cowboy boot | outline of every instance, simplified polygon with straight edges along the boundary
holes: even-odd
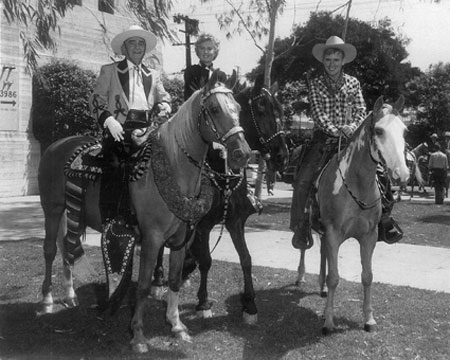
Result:
[[[399,226],[393,218],[387,213],[383,213],[378,226],[378,241],[383,241],[389,244],[395,243],[402,239],[403,235],[403,232]]]

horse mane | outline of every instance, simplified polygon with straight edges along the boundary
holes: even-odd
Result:
[[[184,149],[188,148],[192,141],[192,136],[198,136],[197,123],[193,117],[198,115],[199,112],[201,91],[198,90],[180,106],[177,112],[165,123],[160,127],[159,132],[160,140],[165,146],[167,155],[173,160],[178,163],[182,153],[180,146]]]

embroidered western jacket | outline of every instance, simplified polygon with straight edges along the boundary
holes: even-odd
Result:
[[[366,116],[366,107],[359,81],[354,77],[344,73],[343,72],[342,77],[333,89],[330,84],[325,74],[320,75],[310,81],[309,88],[309,100],[311,108],[312,119],[316,128],[320,129],[329,135],[340,128],[345,125],[350,125],[353,131],[359,126]]]
[[[89,102],[91,112],[102,127],[106,119],[111,115],[122,124],[124,123],[130,106],[130,91],[129,80],[130,72],[125,58],[124,60],[102,66],[94,91]],[[149,68],[142,64],[141,66],[142,74],[142,80],[145,94],[148,104],[148,108],[152,109],[155,104],[162,102],[166,102],[170,104],[171,100],[170,94],[165,90],[158,71]]]

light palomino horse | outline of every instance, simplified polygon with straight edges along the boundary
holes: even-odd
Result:
[[[232,91],[217,81],[217,75],[215,72],[205,87],[196,93],[182,105],[176,114],[159,128],[157,140],[166,155],[170,170],[169,174],[182,198],[187,212],[199,196],[201,175],[204,170],[204,161],[209,143],[220,142],[227,148],[229,155],[228,160],[231,167],[238,168],[246,165],[250,155],[250,149],[244,138],[243,131],[239,124],[239,107],[232,95]],[[187,222],[173,212],[173,207],[163,199],[155,179],[158,175],[150,165],[147,171],[139,180],[130,183],[130,196],[138,220],[141,237],[141,249],[136,304],[131,323],[133,350],[140,353],[149,351],[149,341],[144,337],[143,320],[145,306],[150,295],[150,286],[152,275],[160,248],[165,245],[170,246],[169,286],[167,301],[166,319],[171,325],[173,334],[184,340],[190,340],[187,328],[180,320],[178,308],[178,295],[181,283],[181,274],[185,253],[185,236],[187,229]],[[41,201],[45,216],[46,236],[44,244],[44,250],[46,261],[46,276],[43,286],[43,302],[46,306],[53,301],[51,294],[51,268],[56,252],[56,239],[62,239],[66,230],[66,223],[64,191],[65,178],[63,168],[70,155],[79,145],[87,142],[87,138],[74,137],[57,142],[49,148],[41,160],[39,178],[41,193]],[[86,191],[86,224],[96,229],[101,228],[98,204],[98,186],[90,184]],[[66,288],[66,300],[76,306],[76,296],[73,290],[70,264],[65,262],[64,272]]]
[[[378,163],[384,163],[392,178],[406,181],[409,176],[409,170],[406,165],[404,153],[405,145],[404,136],[405,126],[399,116],[404,100],[402,96],[393,107],[383,103],[381,96],[376,102],[373,110],[353,135],[342,152],[334,156],[324,169],[317,182],[318,188],[311,212],[311,222],[321,235],[321,260],[319,280],[322,295],[325,295],[325,281],[328,288],[328,295],[324,312],[323,334],[327,334],[334,329],[334,295],[339,282],[338,261],[338,252],[341,244],[348,238],[354,238],[359,241],[362,267],[361,278],[364,290],[363,311],[365,330],[370,331],[376,324],[373,314],[371,299],[372,269],[372,257],[378,237],[378,224],[381,214],[381,192],[375,175]],[[299,280],[302,281],[300,271],[304,272],[304,259],[305,251],[302,251],[299,268]],[[328,273],[326,276],[326,266],[328,262]]]

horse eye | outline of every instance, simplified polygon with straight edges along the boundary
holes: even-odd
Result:
[[[380,128],[375,128],[375,132],[376,136],[382,136],[384,134],[384,130]]]
[[[213,114],[218,114],[220,111],[220,107],[218,106],[211,106],[210,108],[210,112]]]

